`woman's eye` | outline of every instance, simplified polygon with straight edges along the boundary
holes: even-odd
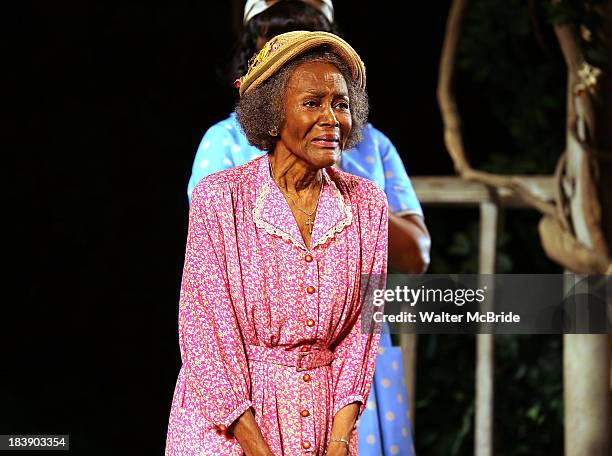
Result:
[[[309,100],[305,102],[304,105],[308,107],[315,107],[319,104],[315,101],[313,100]]]
[[[348,102],[340,102],[336,104],[336,108],[344,110],[348,110],[349,109],[349,105]]]

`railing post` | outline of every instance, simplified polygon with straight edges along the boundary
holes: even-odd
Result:
[[[563,360],[565,451],[566,456],[606,456],[610,454],[609,449],[608,434],[610,426],[609,417],[609,399],[610,365],[608,335],[590,334],[564,334],[563,339]],[[583,277],[568,273],[565,288],[567,292]],[[585,309],[578,310],[576,315],[583,315]]]
[[[476,383],[475,443],[475,456],[493,456],[493,424],[494,402],[494,340],[492,334],[478,334],[477,338]],[[493,274],[495,271],[499,213],[498,205],[494,202],[489,201],[480,203],[480,233],[479,256],[479,274]]]
[[[409,406],[410,419],[414,433],[415,425],[415,396],[416,380],[417,358],[417,348],[418,338],[417,334],[400,334],[400,345],[402,354],[404,369],[404,382],[407,390]]]

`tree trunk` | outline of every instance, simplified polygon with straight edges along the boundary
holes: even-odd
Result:
[[[610,111],[612,90],[609,73],[599,80],[592,95],[588,92],[575,90],[579,83],[578,70],[585,62],[571,25],[557,25],[555,29],[568,67],[567,128],[567,147],[566,180],[572,225],[576,239],[594,251],[609,255],[609,246],[612,239],[612,190],[610,162],[604,159],[612,146],[611,115]],[[610,345],[607,335],[565,335],[564,340],[564,380],[565,438],[566,456],[609,456],[610,404]],[[606,3],[605,27],[598,31],[601,37],[610,37],[610,17],[612,1]]]

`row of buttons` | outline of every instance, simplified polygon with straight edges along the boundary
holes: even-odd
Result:
[[[222,433],[226,431],[226,426],[220,423],[217,427],[217,432]],[[304,440],[301,446],[305,449],[309,449],[311,446],[310,441]],[[313,257],[309,254],[305,254],[304,260],[308,263],[313,262]],[[305,383],[311,381],[311,374],[304,374],[302,378]],[[310,416],[310,412],[305,409],[300,412],[301,416],[305,418]],[[315,287],[309,286],[306,290],[308,294],[314,294],[316,291]],[[313,319],[308,319],[305,324],[309,327],[313,327],[315,323]],[[307,347],[302,347],[302,351],[307,351],[310,349]]]
[[[302,447],[307,450],[311,448],[311,443],[305,439],[302,443]],[[309,286],[306,290],[308,294],[313,295],[316,291],[315,287]],[[300,412],[301,416],[305,418],[310,416],[310,412],[305,409]],[[302,378],[304,382],[308,382],[312,379],[310,374],[304,374]],[[308,263],[313,262],[313,258],[310,254],[306,254],[304,260]],[[305,324],[309,327],[313,327],[315,323],[313,319],[308,319]],[[302,347],[301,351],[307,351],[310,349],[307,347]]]

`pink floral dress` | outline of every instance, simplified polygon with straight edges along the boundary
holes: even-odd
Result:
[[[364,410],[372,380],[380,335],[363,331],[360,290],[371,279],[361,274],[385,275],[387,259],[387,204],[385,194],[372,182],[333,168],[323,170],[324,181],[309,248],[305,244],[289,207],[269,173],[269,157],[265,155],[242,166],[208,176],[197,185],[193,193],[179,310],[179,332],[182,363],[173,399],[167,437],[166,456],[241,456],[243,452],[238,442],[226,429],[243,413],[251,407],[264,438],[275,456],[323,455],[330,437],[333,418],[337,411],[353,402],[361,402],[360,413]],[[350,455],[357,455],[357,434],[354,430],[351,440]]]

